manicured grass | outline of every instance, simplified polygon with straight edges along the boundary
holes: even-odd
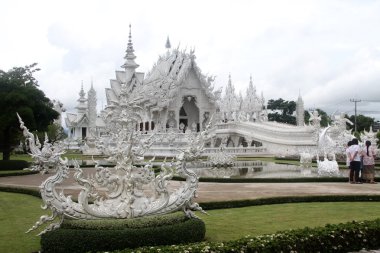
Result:
[[[241,208],[213,210],[209,211],[209,216],[198,214],[206,223],[206,240],[211,241],[224,241],[242,238],[247,235],[257,235],[275,232],[281,230],[309,227],[322,226],[328,223],[332,224],[356,220],[370,220],[380,217],[380,202],[329,202],[325,203],[303,203],[270,205],[256,206]],[[22,194],[0,192],[0,251],[5,253],[10,252],[31,253],[40,249],[39,242],[39,237],[36,236],[37,232],[31,232],[29,235],[24,232],[31,227],[45,211],[40,209],[41,199],[35,197]]]
[[[241,208],[214,210],[208,211],[209,216],[199,214],[206,224],[206,240],[211,241],[224,241],[242,238],[247,235],[258,235],[272,233],[282,230],[310,227],[323,226],[328,223],[333,224],[355,220],[368,220],[380,218],[380,202],[328,202],[326,203],[300,203],[256,206]]]
[[[5,253],[26,253],[37,252],[40,248],[39,242],[40,238],[36,236],[35,232],[26,234],[25,232],[38,220],[40,216],[48,213],[41,209],[42,200],[39,198],[23,194],[0,192],[0,252]]]
[[[33,160],[32,157],[28,154],[12,154],[10,158],[10,160],[24,160],[30,162],[34,161]],[[3,153],[0,153],[0,160],[4,159],[3,158]]]

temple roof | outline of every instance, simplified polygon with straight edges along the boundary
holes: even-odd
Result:
[[[87,126],[89,122],[86,114],[78,113],[66,113],[65,124],[66,122],[67,127],[83,126]]]
[[[116,79],[111,80],[111,88],[106,88],[106,93],[108,105],[118,103],[119,97],[124,86],[130,97],[131,95],[139,103],[145,106],[161,110],[169,105],[170,103],[176,96],[183,85],[191,70],[193,70],[200,83],[201,87],[211,102],[215,103],[219,94],[213,91],[213,78],[205,76],[195,62],[195,58],[194,51],[190,49],[190,53],[176,49],[168,50],[165,54],[160,56],[158,60],[144,78],[144,73],[136,72],[131,76],[130,80],[127,80],[128,78],[125,71],[116,71]]]

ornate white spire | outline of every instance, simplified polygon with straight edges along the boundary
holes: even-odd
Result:
[[[296,117],[297,125],[299,126],[303,126],[305,122],[304,119],[304,103],[302,99],[302,97],[300,92],[299,90],[299,95],[296,104]]]
[[[89,120],[90,134],[95,134],[96,128],[97,109],[96,111],[97,104],[96,92],[95,89],[93,87],[93,82],[91,79],[91,87],[89,91],[88,92],[88,116]]]
[[[81,89],[79,93],[80,99],[78,101],[81,99],[85,99],[85,93],[83,87],[83,81],[81,81]]]
[[[232,83],[231,76],[231,74],[229,74],[228,83],[225,91],[225,95],[222,100],[222,110],[225,114],[228,120],[231,119],[233,113],[239,110],[239,104],[238,98],[235,93],[235,89]]]
[[[165,43],[165,47],[168,51],[171,47],[171,44],[169,38],[169,36],[167,36],[166,45]]]
[[[254,113],[259,114],[262,110],[263,104],[264,99],[262,97],[260,98],[256,92],[256,87],[253,83],[253,79],[251,74],[250,77],[249,85],[246,91],[245,97],[243,101],[242,108],[245,112],[251,115]]]
[[[79,96],[80,96],[78,100],[77,99],[78,103],[78,106],[77,104],[76,108],[78,112],[78,113],[82,113],[82,114],[86,113],[87,107],[87,103],[86,105],[87,99],[86,100],[85,96],[86,95],[83,88],[83,82],[82,80],[81,87],[81,91],[80,89]]]
[[[126,61],[122,66],[122,68],[125,68],[127,73],[134,73],[135,69],[140,66],[134,61],[136,58],[136,56],[134,54],[134,50],[132,41],[131,30],[131,25],[129,25],[129,37],[127,47],[126,54],[124,58]]]

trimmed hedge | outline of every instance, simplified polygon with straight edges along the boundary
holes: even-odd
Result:
[[[248,236],[239,240],[224,242],[206,242],[184,245],[176,245],[160,247],[144,247],[136,249],[127,249],[120,251],[116,251],[113,253],[127,253],[136,252],[143,253],[164,252],[168,253],[181,252],[193,253],[208,252],[220,253],[223,252],[262,252],[266,253],[279,252],[342,252],[358,251],[362,249],[380,249],[380,219],[375,220],[359,222],[354,221],[335,225],[326,225],[325,227],[309,228],[308,227],[301,229],[284,231],[271,234],[253,237]]]
[[[244,207],[262,205],[280,204],[291,203],[314,202],[363,202],[380,201],[380,195],[323,195],[319,196],[292,196],[278,197],[264,198],[245,200],[238,200],[215,202],[210,202],[200,203],[200,206],[205,210],[223,209]]]
[[[13,170],[9,171],[7,170],[1,171],[0,169],[0,177],[16,176],[20,176],[25,175],[35,174],[40,173],[36,171],[24,170]]]
[[[199,178],[199,182],[203,182],[226,183],[297,183],[318,182],[346,182],[348,181],[348,177],[314,177],[292,178],[201,178],[203,177]],[[185,181],[185,178],[177,176],[173,176],[172,180],[179,181]],[[380,177],[376,177],[375,180],[380,182]]]
[[[199,219],[189,219],[182,215],[174,214],[165,216],[165,218],[159,217],[142,218],[134,220],[130,223],[126,220],[122,220],[80,221],[81,222],[71,221],[63,225],[62,228],[43,234],[41,238],[41,248],[42,252],[47,253],[51,252],[58,253],[70,252],[76,253],[118,250],[128,248],[134,248],[144,246],[165,245],[198,242],[204,239],[206,229],[203,221]],[[161,220],[163,224],[159,224]]]
[[[29,163],[27,161],[23,160],[0,160],[0,170],[22,170],[29,167]]]
[[[4,192],[17,193],[25,194],[33,196],[40,198],[41,198],[41,195],[39,191],[35,189],[25,188],[10,187],[4,186],[0,186],[0,191]]]
[[[129,228],[134,229],[149,228],[149,227],[170,225],[178,223],[184,222],[189,219],[181,212],[177,212],[170,214],[153,216],[141,217],[133,219],[110,219],[88,220],[81,220],[65,219],[61,227],[65,229],[78,229],[101,230],[117,230]]]

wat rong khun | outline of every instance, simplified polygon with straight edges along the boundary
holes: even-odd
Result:
[[[302,98],[298,96],[296,113],[297,125],[292,125],[268,121],[268,115],[263,94],[258,95],[251,78],[245,97],[237,96],[230,76],[224,96],[220,90],[214,91],[214,77],[203,75],[196,62],[195,51],[172,49],[167,39],[166,50],[147,74],[138,72],[130,31],[123,69],[117,70],[115,79],[110,79],[110,87],[106,89],[107,106],[98,114],[96,108],[96,93],[92,86],[87,96],[81,86],[76,113],[66,113],[65,121],[69,130],[69,138],[62,143],[50,144],[46,137],[43,146],[18,117],[31,154],[35,161],[30,170],[53,174],[40,185],[40,191],[44,204],[43,209],[51,209],[51,215],[43,215],[28,232],[38,229],[42,225],[49,223],[39,234],[44,235],[61,227],[65,219],[83,220],[124,219],[133,219],[145,216],[162,215],[182,210],[188,218],[197,218],[194,211],[204,212],[196,202],[199,174],[196,170],[206,167],[217,168],[218,173],[229,176],[224,172],[239,165],[238,157],[297,155],[305,168],[310,168],[312,158],[318,161],[318,173],[322,176],[332,176],[339,173],[336,156],[344,153],[346,143],[354,137],[346,128],[347,119],[340,115],[335,117],[332,125],[325,128],[320,127],[321,118],[316,111],[312,112],[310,122],[304,122],[304,108]],[[85,174],[78,162],[62,158],[66,147],[81,148],[83,154],[92,155],[95,169],[93,174]],[[63,182],[72,176],[79,187],[77,196],[65,194]],[[371,130],[362,134],[361,139],[376,143],[376,134]],[[169,182],[176,175],[184,180],[176,190],[169,187]],[[75,144],[74,139],[83,139],[84,145]]]
[[[110,87],[105,89],[107,102],[106,108],[98,114],[96,92],[92,86],[87,95],[81,86],[76,112],[67,112],[64,120],[68,129],[68,137],[66,141],[66,147],[73,148],[80,148],[84,155],[104,155],[102,148],[97,148],[102,142],[106,142],[110,131],[115,128],[114,116],[126,114],[124,107],[130,104],[136,106],[132,112],[139,115],[140,119],[134,126],[143,139],[148,139],[152,133],[161,140],[152,144],[150,148],[146,150],[145,156],[158,157],[172,157],[178,153],[176,148],[185,145],[189,136],[193,135],[202,131],[210,124],[203,154],[209,156],[219,152],[222,147],[224,152],[239,156],[287,156],[303,154],[322,157],[326,153],[331,153],[328,158],[333,159],[333,153],[343,153],[347,142],[353,138],[351,132],[346,129],[347,120],[343,114],[334,115],[332,124],[326,129],[322,129],[320,125],[321,118],[316,111],[311,112],[310,122],[304,122],[304,104],[300,94],[297,100],[295,117],[297,125],[284,124],[268,120],[268,112],[263,92],[259,96],[251,77],[245,96],[237,95],[230,76],[223,95],[221,89],[214,91],[214,81],[215,77],[204,75],[197,64],[194,50],[187,51],[178,49],[172,49],[168,38],[166,44],[166,52],[161,55],[148,73],[136,72],[139,65],[135,62],[136,58],[130,31],[124,63],[121,70],[115,70],[115,78],[110,80]],[[370,140],[373,144],[377,143],[376,134],[372,130],[363,133],[362,141]],[[322,133],[324,138],[319,138]]]

